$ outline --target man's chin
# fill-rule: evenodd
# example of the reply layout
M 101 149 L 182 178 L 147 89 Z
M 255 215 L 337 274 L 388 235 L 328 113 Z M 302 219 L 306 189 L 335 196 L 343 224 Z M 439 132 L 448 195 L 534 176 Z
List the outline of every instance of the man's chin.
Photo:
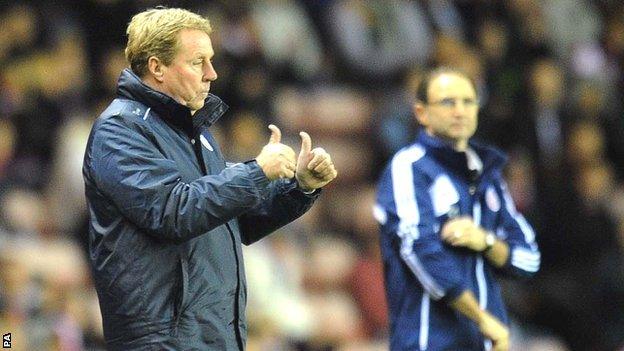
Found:
M 460 128 L 462 129 L 457 129 L 449 133 L 454 139 L 469 138 L 474 134 L 474 131 L 471 130 L 467 128 Z
M 190 110 L 195 111 L 201 109 L 205 104 L 204 100 L 200 100 L 202 101 L 195 101 L 188 104 L 187 105 L 187 106 Z

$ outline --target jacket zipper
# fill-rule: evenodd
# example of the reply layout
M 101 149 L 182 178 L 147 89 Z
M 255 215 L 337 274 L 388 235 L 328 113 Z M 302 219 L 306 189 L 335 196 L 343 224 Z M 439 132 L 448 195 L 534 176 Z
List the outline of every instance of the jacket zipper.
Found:
M 181 256 L 178 261 L 179 271 L 179 283 L 176 287 L 176 294 L 174 302 L 174 322 L 173 329 L 171 335 L 175 337 L 178 333 L 178 329 L 181 318 L 184 305 L 184 297 L 186 293 L 186 287 L 187 275 L 186 271 L 184 267 L 184 260 Z
M 486 309 L 487 306 L 488 296 L 487 284 L 485 276 L 484 265 L 484 260 L 482 256 L 478 253 L 476 260 L 475 272 L 477 280 L 478 289 L 479 297 L 479 305 L 481 309 Z M 480 225 L 481 221 L 482 211 L 481 204 L 478 200 L 473 203 L 473 219 L 476 225 Z M 491 350 L 491 341 L 486 339 L 484 343 L 485 350 Z
M 234 309 L 234 328 L 237 342 L 240 350 L 244 350 L 243 338 L 240 330 L 239 323 L 240 305 L 239 300 L 241 292 L 240 275 L 240 269 L 238 253 L 236 249 L 237 248 L 236 244 L 235 237 L 229 223 L 225 223 L 230 235 L 232 242 L 235 257 L 236 261 L 236 272 L 237 276 L 236 293 Z
M 236 293 L 234 309 L 234 326 L 237 343 L 240 350 L 244 350 L 243 338 L 239 326 L 239 321 L 240 307 L 239 298 L 241 293 L 240 272 L 239 256 L 238 255 L 235 236 L 228 222 L 226 224 L 230 237 L 236 262 L 236 272 L 237 276 Z M 191 142 L 199 164 L 204 175 L 208 174 L 206 166 L 204 162 L 201 143 L 197 141 L 200 138 L 193 138 Z

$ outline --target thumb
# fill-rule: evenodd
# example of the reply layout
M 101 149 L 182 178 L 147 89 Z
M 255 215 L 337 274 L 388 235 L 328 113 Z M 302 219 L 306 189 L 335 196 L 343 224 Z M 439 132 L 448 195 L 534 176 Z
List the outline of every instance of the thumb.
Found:
M 309 154 L 311 151 L 311 138 L 308 133 L 304 132 L 300 132 L 299 134 L 302 140 L 301 147 L 300 156 L 304 156 Z
M 281 133 L 280 129 L 276 126 L 272 124 L 271 124 L 267 127 L 271 130 L 271 134 L 270 138 L 269 143 L 274 144 L 280 143 L 281 139 Z

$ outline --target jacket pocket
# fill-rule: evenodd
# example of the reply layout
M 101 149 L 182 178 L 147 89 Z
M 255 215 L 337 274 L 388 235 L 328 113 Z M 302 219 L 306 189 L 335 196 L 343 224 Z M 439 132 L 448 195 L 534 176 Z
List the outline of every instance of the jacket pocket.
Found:
M 179 323 L 184 310 L 185 304 L 186 306 L 185 298 L 188 294 L 188 264 L 184 258 L 179 258 L 177 271 L 176 275 L 177 279 L 172 296 L 173 296 L 173 324 L 171 332 L 172 337 L 177 335 Z

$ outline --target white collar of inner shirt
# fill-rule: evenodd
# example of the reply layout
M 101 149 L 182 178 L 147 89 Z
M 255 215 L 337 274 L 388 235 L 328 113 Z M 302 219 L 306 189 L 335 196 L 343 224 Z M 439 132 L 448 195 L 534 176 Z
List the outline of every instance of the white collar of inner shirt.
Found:
M 468 168 L 472 171 L 477 171 L 479 175 L 480 174 L 482 173 L 483 169 L 483 163 L 479 156 L 478 155 L 472 148 L 468 147 L 466 150 L 466 155 Z

